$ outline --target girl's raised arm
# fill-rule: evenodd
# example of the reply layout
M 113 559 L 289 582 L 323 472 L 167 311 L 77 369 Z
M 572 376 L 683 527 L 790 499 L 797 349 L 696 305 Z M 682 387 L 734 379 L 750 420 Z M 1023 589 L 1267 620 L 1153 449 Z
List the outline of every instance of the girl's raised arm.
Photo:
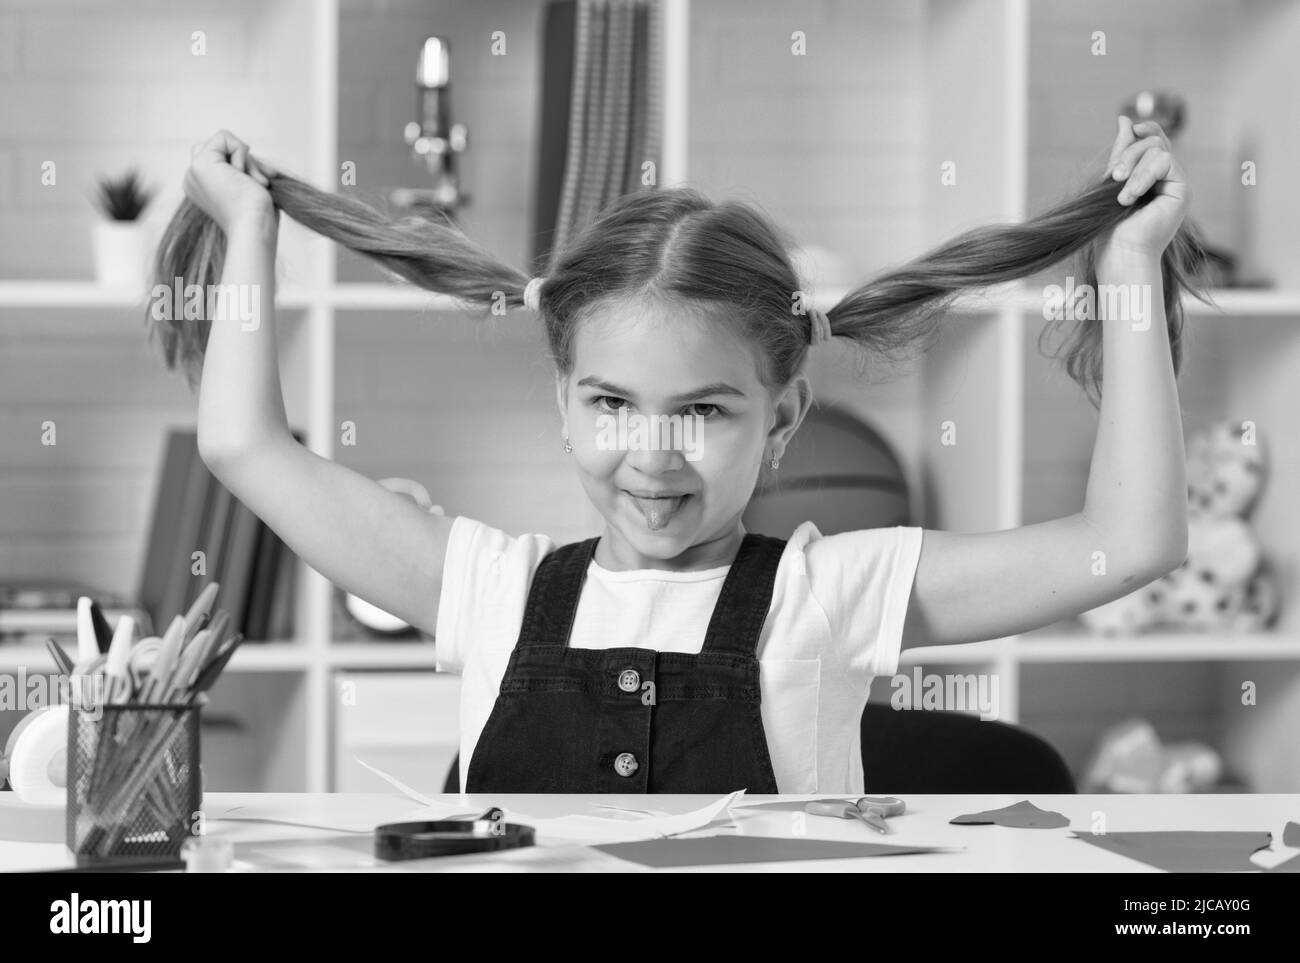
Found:
M 186 182 L 187 193 L 220 224 L 228 241 L 221 288 L 253 309 L 249 317 L 212 318 L 203 365 L 198 412 L 198 442 L 200 455 L 219 481 L 273 530 L 303 560 L 335 584 L 431 634 L 435 628 L 444 554 L 453 519 L 428 513 L 409 500 L 361 474 L 311 452 L 298 443 L 288 428 L 278 370 L 274 302 L 274 266 L 279 217 L 245 148 L 224 131 L 206 145 L 216 156 L 197 157 Z
M 1124 117 L 1108 168 L 1127 183 L 1117 200 L 1128 204 L 1154 189 L 1158 196 L 1114 229 L 1097 263 L 1099 319 L 1082 323 L 1102 325 L 1104 391 L 1083 510 L 1068 517 L 1005 531 L 970 534 L 925 531 L 903 635 L 903 646 L 966 642 L 1005 637 L 1059 621 L 1128 594 L 1179 566 L 1187 554 L 1186 470 L 1181 415 L 1163 298 L 1162 253 L 1179 227 L 1192 194 L 1157 124 L 1139 125 L 1140 141 Z

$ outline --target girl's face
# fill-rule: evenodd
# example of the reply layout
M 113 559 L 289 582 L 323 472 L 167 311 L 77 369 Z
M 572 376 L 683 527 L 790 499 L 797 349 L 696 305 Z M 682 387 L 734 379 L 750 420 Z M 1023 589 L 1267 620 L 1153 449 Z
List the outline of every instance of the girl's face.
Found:
M 762 463 L 781 454 L 812 400 L 807 380 L 801 375 L 776 399 L 761 382 L 753 352 L 728 326 L 681 308 L 640 305 L 603 309 L 579 326 L 572 345 L 573 371 L 557 380 L 557 399 L 582 485 L 607 525 L 596 552 L 596 563 L 613 570 L 651 568 L 685 570 L 715 567 L 731 563 L 745 532 L 740 519 L 754 489 Z

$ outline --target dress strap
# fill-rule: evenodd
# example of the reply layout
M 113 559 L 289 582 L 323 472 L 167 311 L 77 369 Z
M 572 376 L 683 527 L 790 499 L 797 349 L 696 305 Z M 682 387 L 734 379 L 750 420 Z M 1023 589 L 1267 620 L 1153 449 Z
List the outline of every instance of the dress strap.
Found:
M 574 621 L 586 573 L 599 538 L 593 538 L 556 548 L 542 560 L 533 576 L 517 646 L 521 647 L 547 645 L 567 645 Z
M 754 656 L 771 603 L 777 569 L 787 542 L 783 539 L 748 532 L 724 582 L 707 630 L 702 652 L 725 653 Z

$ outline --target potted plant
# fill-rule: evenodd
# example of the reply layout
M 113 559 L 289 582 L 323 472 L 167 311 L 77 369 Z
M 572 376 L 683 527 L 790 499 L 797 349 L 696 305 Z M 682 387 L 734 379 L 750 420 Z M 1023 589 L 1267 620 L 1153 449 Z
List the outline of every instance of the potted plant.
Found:
M 94 224 L 93 249 L 96 279 L 101 283 L 115 285 L 137 285 L 145 282 L 149 245 L 141 215 L 152 199 L 154 192 L 142 184 L 134 167 L 119 178 L 104 177 L 98 180 L 99 192 L 96 199 L 104 217 Z

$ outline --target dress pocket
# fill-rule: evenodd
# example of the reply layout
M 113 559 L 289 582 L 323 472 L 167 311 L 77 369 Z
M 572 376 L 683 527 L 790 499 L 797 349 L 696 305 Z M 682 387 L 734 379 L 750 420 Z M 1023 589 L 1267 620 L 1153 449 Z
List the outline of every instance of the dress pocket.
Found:
M 818 727 L 820 672 L 820 660 L 760 660 L 761 713 L 770 756 L 779 793 L 813 793 L 818 791 Z

